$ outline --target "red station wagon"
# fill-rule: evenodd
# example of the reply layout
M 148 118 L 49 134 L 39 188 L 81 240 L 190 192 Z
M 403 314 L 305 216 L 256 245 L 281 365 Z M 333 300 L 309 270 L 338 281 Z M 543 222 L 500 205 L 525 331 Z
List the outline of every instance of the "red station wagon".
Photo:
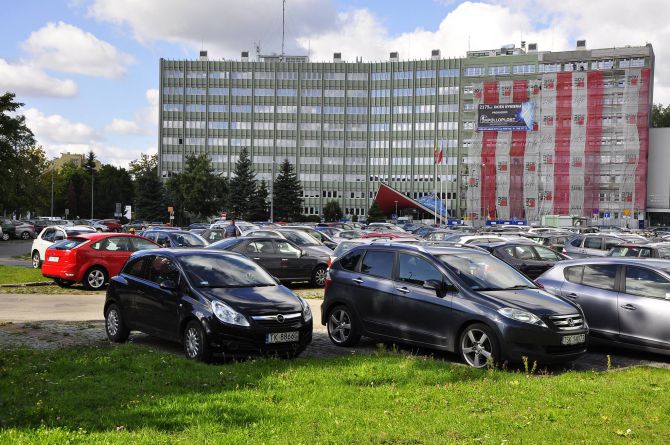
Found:
M 132 253 L 141 250 L 159 248 L 159 246 L 151 241 L 141 237 L 129 234 L 109 233 L 92 233 L 74 236 L 54 244 L 47 249 L 42 267 L 43 276 L 51 278 L 61 287 L 68 287 L 77 282 L 82 282 L 85 288 L 91 290 L 99 290 L 103 288 L 110 278 L 118 274 L 128 258 Z

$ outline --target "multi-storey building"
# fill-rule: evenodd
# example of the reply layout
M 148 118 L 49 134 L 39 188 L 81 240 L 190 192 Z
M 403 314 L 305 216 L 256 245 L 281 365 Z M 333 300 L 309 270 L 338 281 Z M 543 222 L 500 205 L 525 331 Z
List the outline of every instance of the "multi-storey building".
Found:
M 244 52 L 240 61 L 213 61 L 201 53 L 201 60 L 160 60 L 160 106 L 159 171 L 163 178 L 182 171 L 188 153 L 208 153 L 215 170 L 229 177 L 243 146 L 250 152 L 258 178 L 270 182 L 284 158 L 294 164 L 304 188 L 304 213 L 317 215 L 328 200 L 337 199 L 348 215 L 366 215 L 380 183 L 386 183 L 411 198 L 419 198 L 438 190 L 454 217 L 538 220 L 544 213 L 633 219 L 644 212 L 646 165 L 654 57 L 651 46 L 587 50 L 584 41 L 579 41 L 575 51 L 539 52 L 536 45 L 469 52 L 465 58 L 444 60 L 436 49 L 429 60 L 401 61 L 395 52 L 386 63 L 345 63 L 337 52 L 332 63 L 313 63 L 302 57 L 285 58 L 262 57 L 252 62 Z M 532 102 L 535 125 L 527 131 L 476 131 L 479 104 Z M 443 165 L 435 169 L 435 147 L 444 152 Z

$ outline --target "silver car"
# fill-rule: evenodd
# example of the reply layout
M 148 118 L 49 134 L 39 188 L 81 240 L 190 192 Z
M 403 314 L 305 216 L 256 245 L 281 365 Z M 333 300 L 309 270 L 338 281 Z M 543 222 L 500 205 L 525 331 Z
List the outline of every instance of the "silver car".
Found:
M 612 247 L 624 243 L 625 240 L 615 235 L 591 234 L 584 234 L 569 238 L 565 243 L 563 249 L 563 253 L 573 258 L 605 257 Z
M 615 258 L 610 257 L 577 260 L 561 261 L 535 281 L 551 293 L 570 300 L 580 305 L 585 315 L 592 336 L 650 351 L 670 354 L 670 260 L 652 259 L 641 261 L 635 258 Z

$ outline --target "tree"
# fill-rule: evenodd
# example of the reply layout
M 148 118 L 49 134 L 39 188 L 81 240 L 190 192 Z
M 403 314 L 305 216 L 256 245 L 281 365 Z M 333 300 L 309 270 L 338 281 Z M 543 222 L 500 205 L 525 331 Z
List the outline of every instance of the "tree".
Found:
M 661 127 L 670 127 L 670 105 L 663 107 L 663 104 L 654 104 L 652 107 L 652 127 L 658 128 Z
M 84 164 L 83 167 L 87 172 L 89 175 L 93 175 L 95 173 L 96 169 L 96 157 L 93 151 L 94 150 L 90 150 L 87 156 Z
M 386 216 L 381 210 L 378 206 L 376 201 L 375 200 L 368 211 L 368 216 L 367 221 L 368 223 L 373 222 L 381 222 L 386 220 Z
M 249 217 L 248 213 L 253 199 L 256 193 L 256 183 L 254 170 L 246 148 L 243 148 L 240 153 L 239 158 L 235 165 L 234 173 L 235 175 L 230 182 L 230 196 L 229 205 L 234 217 L 245 219 Z
M 266 183 L 263 179 L 257 188 L 250 205 L 248 217 L 249 221 L 268 221 L 270 214 L 268 200 L 269 194 Z
M 334 200 L 329 200 L 324 207 L 323 212 L 324 217 L 327 222 L 335 221 L 339 221 L 343 217 L 343 213 L 338 201 Z
M 167 219 L 167 207 L 165 199 L 165 186 L 162 180 L 158 176 L 158 160 L 157 155 L 149 156 L 145 154 L 141 154 L 140 158 L 130 163 L 130 176 L 134 178 L 135 196 L 133 211 L 134 219 L 146 221 L 163 221 Z
M 290 221 L 295 220 L 300 218 L 302 211 L 302 198 L 303 192 L 301 184 L 295 171 L 291 163 L 286 158 L 281 165 L 273 187 L 273 197 L 274 219 Z
M 129 172 L 123 168 L 105 164 L 100 169 L 95 175 L 94 194 L 95 192 L 94 207 L 94 215 L 98 218 L 109 218 L 113 216 L 116 208 L 116 203 L 120 203 L 122 211 L 129 204 L 133 203 L 134 193 L 134 186 Z

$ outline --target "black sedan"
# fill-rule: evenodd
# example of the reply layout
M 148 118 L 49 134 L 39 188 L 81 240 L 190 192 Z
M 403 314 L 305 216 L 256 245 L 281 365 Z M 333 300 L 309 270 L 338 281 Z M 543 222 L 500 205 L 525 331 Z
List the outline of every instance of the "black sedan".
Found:
M 513 242 L 482 244 L 478 245 L 483 248 L 532 279 L 535 279 L 554 266 L 559 261 L 569 259 L 569 257 L 546 247 L 542 246 L 526 241 L 517 242 Z
M 308 304 L 276 281 L 254 262 L 239 254 L 193 249 L 163 249 L 137 252 L 130 257 L 120 274 L 111 280 L 107 293 L 104 309 L 107 337 L 114 342 L 124 342 L 132 329 L 183 343 L 185 355 L 191 359 L 206 361 L 217 351 L 228 357 L 244 357 L 257 354 L 269 354 L 295 357 L 300 354 L 312 340 L 312 315 Z
M 269 237 L 242 237 L 226 239 L 207 246 L 208 249 L 231 251 L 240 253 L 250 258 L 259 264 L 268 272 L 283 282 L 304 281 L 310 281 L 313 286 L 323 286 L 325 281 L 326 273 L 328 267 L 329 255 L 324 254 L 321 250 L 313 248 L 309 246 L 299 247 L 290 241 L 282 239 Z
M 356 247 L 332 264 L 327 281 L 322 311 L 322 323 L 326 325 L 331 341 L 338 346 L 353 346 L 363 336 L 458 352 L 468 365 L 482 369 L 491 363 L 520 362 L 524 356 L 531 361 L 546 363 L 574 360 L 586 352 L 588 331 L 582 311 L 577 305 L 543 290 L 508 265 L 489 254 L 469 249 L 370 244 Z

